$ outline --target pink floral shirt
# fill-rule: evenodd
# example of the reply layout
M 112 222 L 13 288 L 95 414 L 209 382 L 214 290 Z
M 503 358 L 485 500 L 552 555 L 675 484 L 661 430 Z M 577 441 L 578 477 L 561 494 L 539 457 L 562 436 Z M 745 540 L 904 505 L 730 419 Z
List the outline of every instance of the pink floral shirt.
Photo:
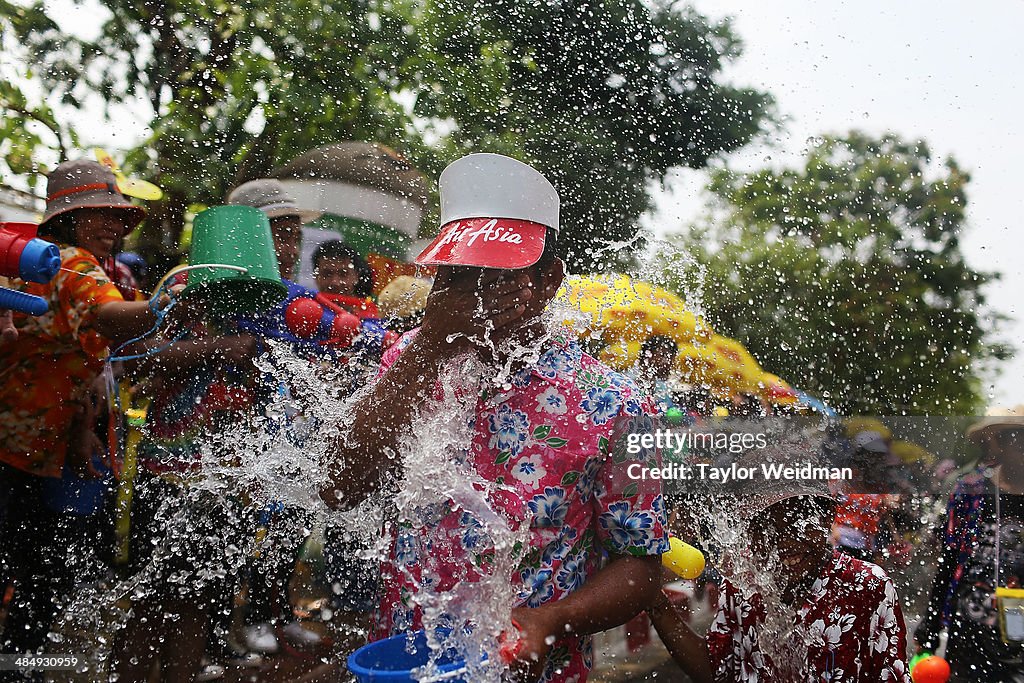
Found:
M 626 432 L 652 430 L 651 407 L 632 381 L 583 353 L 574 341 L 559 337 L 533 366 L 514 376 L 510 389 L 479 396 L 472 424 L 474 436 L 468 450 L 452 455 L 457 462 L 470 458 L 478 476 L 497 485 L 489 498 L 493 506 L 513 525 L 529 524 L 529 540 L 518 569 L 519 604 L 534 607 L 562 598 L 579 589 L 603 564 L 608 554 L 646 556 L 667 551 L 665 510 L 659 481 L 629 478 L 626 467 L 635 463 L 656 468 L 659 456 L 652 450 L 631 454 L 613 444 Z M 478 518 L 450 502 L 435 512 L 434 521 L 442 533 L 430 532 L 426 553 L 410 525 L 401 526 L 392 539 L 391 561 L 384 565 L 384 592 L 374 635 L 378 638 L 421 627 L 421 614 L 410 598 L 420 586 L 444 593 L 463 581 L 473 582 L 486 572 L 491 545 Z M 572 635 L 554 643 L 541 681 L 585 682 L 593 661 L 591 638 Z M 412 332 L 383 355 L 382 371 L 391 365 L 411 339 Z
M 795 628 L 789 636 L 786 648 L 806 670 L 784 673 L 763 650 L 760 640 L 765 618 L 764 599 L 758 593 L 748 599 L 727 580 L 721 593 L 716 618 L 708 631 L 706 638 L 716 683 L 789 681 L 793 683 L 912 683 L 905 659 L 906 629 L 895 587 L 885 572 L 876 565 L 855 559 L 836 551 L 832 562 L 812 586 L 806 601 L 797 612 Z

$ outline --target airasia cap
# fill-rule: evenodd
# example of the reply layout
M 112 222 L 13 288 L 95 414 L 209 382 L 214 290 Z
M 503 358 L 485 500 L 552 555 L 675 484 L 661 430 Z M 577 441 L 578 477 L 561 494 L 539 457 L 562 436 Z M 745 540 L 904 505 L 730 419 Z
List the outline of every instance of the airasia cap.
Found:
M 460 158 L 444 169 L 439 178 L 441 214 L 441 229 L 439 234 L 415 260 L 417 265 L 452 265 L 510 269 L 524 268 L 537 263 L 544 249 L 546 230 L 559 228 L 559 197 L 553 186 L 539 171 L 522 162 L 499 154 L 477 153 Z

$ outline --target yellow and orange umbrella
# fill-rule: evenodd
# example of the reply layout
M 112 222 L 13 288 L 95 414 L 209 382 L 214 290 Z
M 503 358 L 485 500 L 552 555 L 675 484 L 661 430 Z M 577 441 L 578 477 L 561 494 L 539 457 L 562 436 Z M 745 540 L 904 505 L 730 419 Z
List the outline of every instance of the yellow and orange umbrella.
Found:
M 675 368 L 684 382 L 707 387 L 716 394 L 728 396 L 744 393 L 757 395 L 775 404 L 797 403 L 797 395 L 793 388 L 776 376 L 765 372 L 745 347 L 737 341 L 714 333 L 708 324 L 694 314 L 679 296 L 662 288 L 621 275 L 593 275 L 568 278 L 556 297 L 556 301 L 564 304 L 578 315 L 566 317 L 581 336 L 598 335 L 607 343 L 601 353 L 601 359 L 616 369 L 623 370 L 632 366 L 638 358 L 643 341 L 655 335 L 667 336 L 679 344 Z
M 557 294 L 556 300 L 581 313 L 583 332 L 599 331 L 606 341 L 642 342 L 652 336 L 659 335 L 671 338 L 680 344 L 709 339 L 712 333 L 711 328 L 688 309 L 684 301 L 674 293 L 624 275 L 595 275 L 569 278 Z

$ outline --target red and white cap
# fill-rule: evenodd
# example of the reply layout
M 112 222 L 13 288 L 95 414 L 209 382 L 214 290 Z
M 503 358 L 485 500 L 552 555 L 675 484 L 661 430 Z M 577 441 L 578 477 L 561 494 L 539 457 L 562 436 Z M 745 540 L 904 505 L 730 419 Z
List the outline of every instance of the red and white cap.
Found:
M 477 153 L 460 158 L 444 169 L 439 178 L 441 214 L 441 229 L 439 234 L 415 260 L 418 265 L 440 265 L 511 269 L 527 268 L 539 260 L 544 248 L 546 230 L 559 228 L 559 197 L 553 186 L 541 173 L 523 162 L 499 154 Z

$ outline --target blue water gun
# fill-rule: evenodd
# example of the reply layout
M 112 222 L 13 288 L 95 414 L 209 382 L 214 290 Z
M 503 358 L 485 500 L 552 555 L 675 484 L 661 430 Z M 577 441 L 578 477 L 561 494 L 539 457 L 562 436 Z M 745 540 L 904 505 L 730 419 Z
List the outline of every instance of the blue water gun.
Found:
M 30 223 L 2 222 L 0 226 L 0 276 L 20 278 L 25 281 L 40 283 L 47 283 L 58 273 L 61 263 L 60 254 L 56 245 L 36 237 L 38 225 Z M 41 315 L 48 310 L 48 302 L 43 298 L 12 289 L 0 288 L 0 309 L 9 309 L 36 316 Z

